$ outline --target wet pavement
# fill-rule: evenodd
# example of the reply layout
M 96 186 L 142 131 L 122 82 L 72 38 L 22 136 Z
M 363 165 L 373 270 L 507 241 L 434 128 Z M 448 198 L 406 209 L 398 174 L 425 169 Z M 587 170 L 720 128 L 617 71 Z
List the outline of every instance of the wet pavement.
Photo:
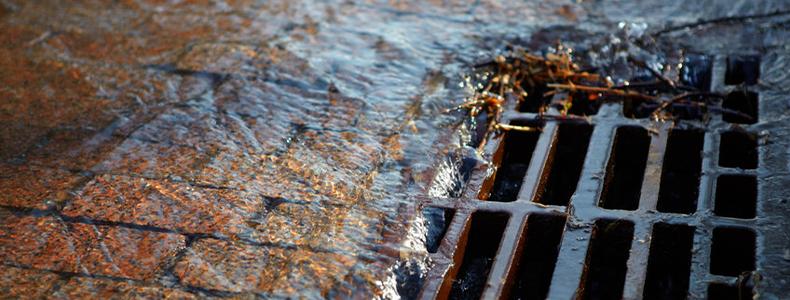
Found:
M 787 3 L 740 1 L 650 4 L 553 1 L 535 3 L 488 1 L 86 1 L 80 2 L 0 0 L 0 233 L 0 298 L 140 298 L 251 297 L 362 298 L 412 296 L 427 268 L 424 229 L 419 221 L 424 195 L 441 196 L 446 184 L 436 172 L 462 146 L 458 116 L 443 111 L 461 102 L 468 91 L 458 85 L 470 67 L 511 43 L 542 50 L 558 39 L 580 42 L 616 30 L 620 21 L 637 22 L 673 46 L 700 51 L 760 53 L 778 61 L 763 77 L 780 104 L 788 104 L 779 94 L 787 92 L 788 20 Z M 766 130 L 786 131 L 786 107 L 772 114 Z M 763 175 L 768 180 L 789 180 L 781 167 Z M 778 233 L 775 249 L 790 249 L 790 239 Z M 720 21 L 680 26 L 723 17 Z

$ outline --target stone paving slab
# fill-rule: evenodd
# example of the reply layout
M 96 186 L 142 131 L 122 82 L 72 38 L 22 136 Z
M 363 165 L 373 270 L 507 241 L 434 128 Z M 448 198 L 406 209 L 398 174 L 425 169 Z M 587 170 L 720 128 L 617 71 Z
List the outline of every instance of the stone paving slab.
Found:
M 60 169 L 55 169 L 30 165 L 20 165 L 0 163 L 0 205 L 24 208 L 46 209 L 47 208 L 63 202 L 71 198 L 71 192 L 85 182 L 88 178 L 82 175 Z
M 138 178 L 119 175 L 102 175 L 89 182 L 78 194 L 74 200 L 64 207 L 63 214 L 73 218 L 84 217 L 91 219 L 153 227 L 186 233 L 203 234 L 213 234 L 223 236 L 239 235 L 247 226 L 244 222 L 264 207 L 259 206 L 257 196 L 247 195 L 235 190 L 222 190 L 194 187 L 187 184 L 161 180 Z
M 167 259 L 184 247 L 185 238 L 180 235 L 151 231 L 138 230 L 121 227 L 80 223 L 68 223 L 53 217 L 46 216 L 42 217 L 16 214 L 3 209 L 0 213 L 3 217 L 0 224 L 0 259 L 5 264 L 26 266 L 39 269 L 63 272 L 92 274 L 121 277 L 142 280 L 154 280 L 157 271 Z
M 69 272 L 78 272 L 79 258 L 90 251 L 88 245 L 94 244 L 96 241 L 87 237 L 95 238 L 95 234 L 82 238 L 69 228 L 68 224 L 51 217 L 37 218 L 33 216 L 16 215 L 8 211 L 3 210 L 0 230 L 2 239 L 0 245 L 3 264 L 22 265 L 39 269 Z
M 201 239 L 193 244 L 176 264 L 173 272 L 185 285 L 229 292 L 255 292 L 266 293 L 271 292 L 273 288 L 272 284 L 281 276 L 282 268 L 287 266 L 289 250 L 256 246 L 213 239 Z
M 62 287 L 47 297 L 47 299 L 136 299 L 204 299 L 209 298 L 204 295 L 198 295 L 185 290 L 146 285 L 123 280 L 114 280 L 102 278 L 97 278 L 75 277 L 63 283 Z
M 4 275 L 0 279 L 0 298 L 5 299 L 19 299 L 23 298 L 34 299 L 42 299 L 49 295 L 49 293 L 61 279 L 61 276 L 55 273 L 29 269 L 20 268 L 6 265 L 0 265 L 0 273 Z

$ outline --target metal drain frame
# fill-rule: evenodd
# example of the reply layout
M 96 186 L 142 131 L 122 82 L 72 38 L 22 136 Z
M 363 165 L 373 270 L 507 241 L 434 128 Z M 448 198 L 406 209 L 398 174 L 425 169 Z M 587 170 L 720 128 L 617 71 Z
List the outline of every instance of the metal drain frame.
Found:
M 431 254 L 433 265 L 427 276 L 420 295 L 421 299 L 444 299 L 448 296 L 452 281 L 463 258 L 459 245 L 465 244 L 472 214 L 476 211 L 504 212 L 510 215 L 481 298 L 486 299 L 499 299 L 506 295 L 508 286 L 518 271 L 512 263 L 519 254 L 524 242 L 523 234 L 529 214 L 543 214 L 568 216 L 548 294 L 548 299 L 574 299 L 580 296 L 587 252 L 590 242 L 592 225 L 599 219 L 629 220 L 634 226 L 634 234 L 628 261 L 622 299 L 639 299 L 643 297 L 653 225 L 657 223 L 688 225 L 694 228 L 688 297 L 693 298 L 706 298 L 709 284 L 737 285 L 738 277 L 715 275 L 710 273 L 711 242 L 714 228 L 723 227 L 745 228 L 755 232 L 755 267 L 761 269 L 760 255 L 764 249 L 764 229 L 759 226 L 759 217 L 763 216 L 761 191 L 762 183 L 758 182 L 757 219 L 737 219 L 713 215 L 716 178 L 722 174 L 731 174 L 757 176 L 758 170 L 763 168 L 764 148 L 758 143 L 758 168 L 748 170 L 720 167 L 718 163 L 720 134 L 731 129 L 734 124 L 723 122 L 721 114 L 711 114 L 707 123 L 696 121 L 682 121 L 684 128 L 705 130 L 699 189 L 696 211 L 690 215 L 660 212 L 656 209 L 664 156 L 670 129 L 675 125 L 671 122 L 656 123 L 646 119 L 628 119 L 623 114 L 621 104 L 604 104 L 591 119 L 593 131 L 578 184 L 568 206 L 544 205 L 533 201 L 542 177 L 548 171 L 547 162 L 557 137 L 558 123 L 579 121 L 565 120 L 546 120 L 533 154 L 517 200 L 513 202 L 479 201 L 478 194 L 489 187 L 485 166 L 474 169 L 460 199 L 425 197 L 425 205 L 455 210 L 455 214 L 436 253 Z M 652 134 L 646 168 L 637 209 L 632 211 L 605 209 L 598 206 L 616 128 L 630 125 L 656 129 L 657 134 Z M 739 90 L 742 86 L 729 86 L 724 84 L 727 56 L 713 56 L 711 76 L 711 91 L 724 93 Z M 517 112 L 512 102 L 503 117 L 504 124 L 516 120 L 534 120 L 538 114 Z M 494 157 L 504 138 L 500 136 L 490 141 L 484 148 L 484 157 Z M 762 86 L 754 85 L 747 89 L 758 93 L 758 118 L 763 118 Z M 756 135 L 754 125 L 737 124 L 741 128 Z M 761 69 L 765 69 L 766 61 L 762 61 Z

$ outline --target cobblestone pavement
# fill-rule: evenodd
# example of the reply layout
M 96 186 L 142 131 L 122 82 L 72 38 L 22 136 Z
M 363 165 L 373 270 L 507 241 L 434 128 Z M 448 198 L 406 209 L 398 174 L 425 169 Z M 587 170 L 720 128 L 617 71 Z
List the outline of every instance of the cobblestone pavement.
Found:
M 402 195 L 425 188 L 432 162 L 422 159 L 439 155 L 449 140 L 448 132 L 436 129 L 453 119 L 438 113 L 449 105 L 444 68 L 452 68 L 452 45 L 430 45 L 424 49 L 406 49 L 410 41 L 371 33 L 387 28 L 385 22 L 363 31 L 354 15 L 361 12 L 399 21 L 397 13 L 365 4 L 324 5 L 289 1 L 89 1 L 67 4 L 61 1 L 1 1 L 0 6 L 0 190 L 0 297 L 104 298 L 110 295 L 124 298 L 266 296 L 298 295 L 315 298 L 355 295 L 364 298 L 383 295 L 390 268 L 396 260 L 408 217 L 417 205 Z M 399 36 L 417 27 L 405 27 Z
M 32 1 L 0 0 L 0 229 L 0 298 L 108 298 L 285 297 L 293 295 L 315 298 L 392 296 L 393 263 L 410 253 L 403 243 L 419 205 L 410 196 L 424 194 L 431 184 L 433 167 L 454 141 L 455 117 L 440 113 L 461 98 L 457 76 L 482 53 L 490 54 L 491 32 L 513 39 L 540 26 L 580 24 L 602 12 L 567 1 L 503 4 L 498 1 L 372 1 L 325 3 L 294 1 Z M 609 12 L 618 17 L 626 14 L 615 9 Z M 756 13 L 773 7 L 755 6 Z M 596 26 L 614 23 L 604 18 Z M 675 21 L 693 20 L 679 15 Z

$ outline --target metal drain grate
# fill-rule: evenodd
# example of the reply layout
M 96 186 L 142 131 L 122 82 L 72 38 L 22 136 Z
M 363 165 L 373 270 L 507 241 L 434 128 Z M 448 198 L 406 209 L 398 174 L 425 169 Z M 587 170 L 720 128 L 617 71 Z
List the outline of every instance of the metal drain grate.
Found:
M 590 124 L 568 119 L 537 120 L 536 107 L 509 107 L 503 121 L 512 124 L 542 127 L 542 132 L 509 132 L 489 142 L 485 150 L 498 168 L 493 176 L 480 168 L 473 170 L 459 199 L 438 198 L 426 199 L 431 210 L 439 209 L 453 219 L 438 222 L 444 237 L 432 257 L 434 263 L 421 292 L 421 298 L 479 299 L 573 299 L 618 299 L 717 298 L 721 296 L 751 295 L 750 272 L 755 270 L 761 229 L 755 218 L 760 216 L 757 200 L 759 191 L 756 169 L 759 165 L 758 138 L 749 125 L 757 122 L 760 95 L 754 87 L 760 74 L 760 58 L 752 56 L 711 57 L 697 56 L 700 67 L 693 76 L 705 79 L 697 86 L 730 95 L 720 102 L 719 108 L 740 112 L 736 115 L 706 114 L 706 122 L 699 121 L 699 112 L 676 112 L 684 121 L 678 124 L 652 122 L 631 103 L 606 104 L 594 108 Z

